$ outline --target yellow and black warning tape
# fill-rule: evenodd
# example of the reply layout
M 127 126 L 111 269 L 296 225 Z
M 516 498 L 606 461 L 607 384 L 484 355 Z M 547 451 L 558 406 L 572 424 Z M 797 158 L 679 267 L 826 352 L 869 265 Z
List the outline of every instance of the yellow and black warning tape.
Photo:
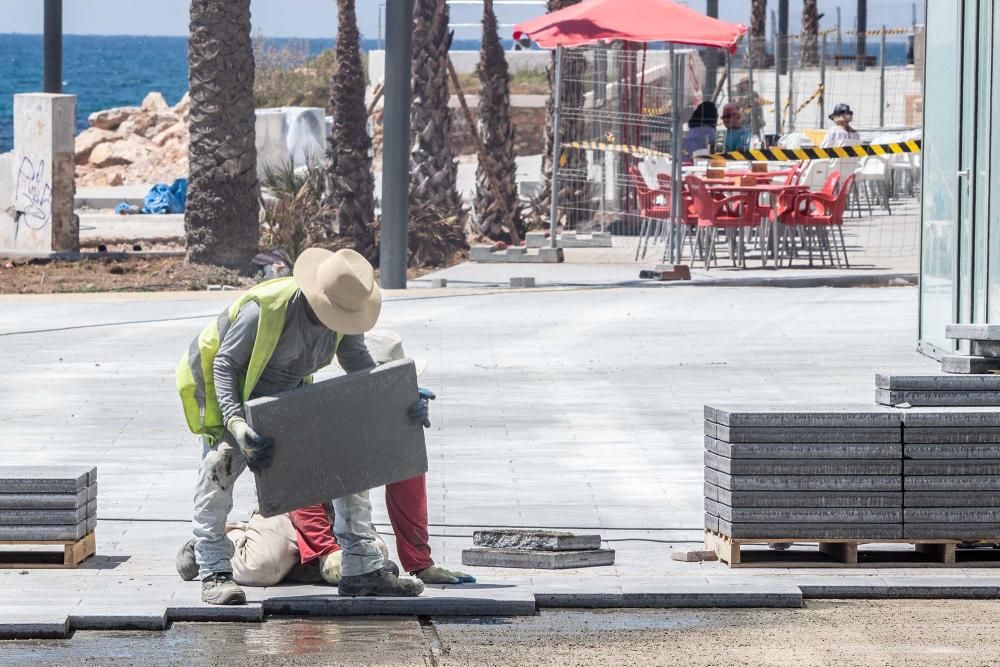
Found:
M 796 109 L 796 115 L 800 113 L 811 103 L 815 100 L 823 95 L 825 91 L 825 88 L 823 84 L 820 84 L 814 93 L 806 100 Z
M 736 151 L 712 155 L 711 158 L 720 158 L 730 161 L 782 161 L 815 160 L 857 158 L 872 156 L 881 156 L 921 152 L 921 141 L 916 140 L 906 142 L 852 146 L 831 148 L 816 148 L 786 149 L 774 148 L 763 150 Z
M 635 145 L 629 145 L 603 142 L 587 141 L 562 142 L 562 148 L 570 148 L 588 150 L 597 150 L 627 154 L 638 157 L 671 157 L 670 153 Z

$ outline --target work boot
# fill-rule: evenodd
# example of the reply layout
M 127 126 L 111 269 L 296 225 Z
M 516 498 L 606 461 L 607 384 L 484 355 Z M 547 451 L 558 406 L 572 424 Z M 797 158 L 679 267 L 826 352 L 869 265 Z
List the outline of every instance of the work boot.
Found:
M 196 562 L 194 549 L 195 539 L 192 538 L 182 546 L 177 555 L 175 561 L 175 565 L 178 573 L 183 581 L 191 581 L 198 577 L 199 568 Z
M 209 575 L 202 580 L 202 601 L 209 604 L 218 605 L 241 605 L 246 603 L 245 592 L 232 580 L 232 574 L 228 572 L 221 572 Z
M 400 578 L 383 568 L 369 573 L 355 576 L 342 576 L 340 582 L 338 590 L 339 595 L 353 597 L 370 596 L 415 597 L 423 592 L 424 587 L 422 582 L 418 580 Z

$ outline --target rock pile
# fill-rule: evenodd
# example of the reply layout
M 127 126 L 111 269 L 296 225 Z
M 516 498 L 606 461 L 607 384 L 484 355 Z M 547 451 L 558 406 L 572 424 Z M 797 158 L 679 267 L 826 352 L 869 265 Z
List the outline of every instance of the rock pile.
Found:
M 95 112 L 89 116 L 89 128 L 75 138 L 77 186 L 95 186 L 169 183 L 178 178 L 186 178 L 188 174 L 188 150 L 189 140 L 188 123 L 190 99 L 187 94 L 174 106 L 170 108 L 160 92 L 150 92 L 139 107 L 124 107 Z

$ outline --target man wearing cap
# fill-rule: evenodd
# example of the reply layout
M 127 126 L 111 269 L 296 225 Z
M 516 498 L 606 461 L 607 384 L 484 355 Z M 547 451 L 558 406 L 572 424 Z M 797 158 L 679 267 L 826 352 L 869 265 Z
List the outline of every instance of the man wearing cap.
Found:
M 822 148 L 831 148 L 860 145 L 860 135 L 851 125 L 854 113 L 847 104 L 838 103 L 829 117 L 835 124 L 829 129 L 821 145 Z
M 361 336 L 375 325 L 381 309 L 381 297 L 371 265 L 360 254 L 347 249 L 334 252 L 311 247 L 302 253 L 294 265 L 292 277 L 267 281 L 252 288 L 203 330 L 178 364 L 177 381 L 188 427 L 203 438 L 203 456 L 194 501 L 193 548 L 202 583 L 202 600 L 210 604 L 245 604 L 245 595 L 232 578 L 233 543 L 226 537 L 226 520 L 232 508 L 234 482 L 246 467 L 256 470 L 269 464 L 274 444 L 267 434 L 257 434 L 246 422 L 243 404 L 254 397 L 277 395 L 309 381 L 313 373 L 337 358 L 344 370 L 355 372 L 375 366 Z M 334 531 L 343 550 L 340 595 L 416 596 L 423 591 L 423 582 L 396 577 L 385 565 L 373 533 L 367 493 L 332 500 L 336 516 Z M 409 417 L 421 423 L 427 423 L 427 397 L 419 397 L 411 408 Z

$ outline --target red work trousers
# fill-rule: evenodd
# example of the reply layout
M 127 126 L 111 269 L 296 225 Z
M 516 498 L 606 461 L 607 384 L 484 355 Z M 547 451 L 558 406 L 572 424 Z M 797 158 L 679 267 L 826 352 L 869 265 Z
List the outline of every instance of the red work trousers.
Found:
M 413 478 L 386 485 L 386 505 L 391 525 L 396 538 L 396 546 L 402 569 L 412 574 L 433 565 L 428 533 L 426 481 L 425 474 Z M 289 513 L 296 531 L 299 545 L 301 562 L 306 563 L 322 555 L 339 550 L 326 509 L 323 505 L 315 505 Z

